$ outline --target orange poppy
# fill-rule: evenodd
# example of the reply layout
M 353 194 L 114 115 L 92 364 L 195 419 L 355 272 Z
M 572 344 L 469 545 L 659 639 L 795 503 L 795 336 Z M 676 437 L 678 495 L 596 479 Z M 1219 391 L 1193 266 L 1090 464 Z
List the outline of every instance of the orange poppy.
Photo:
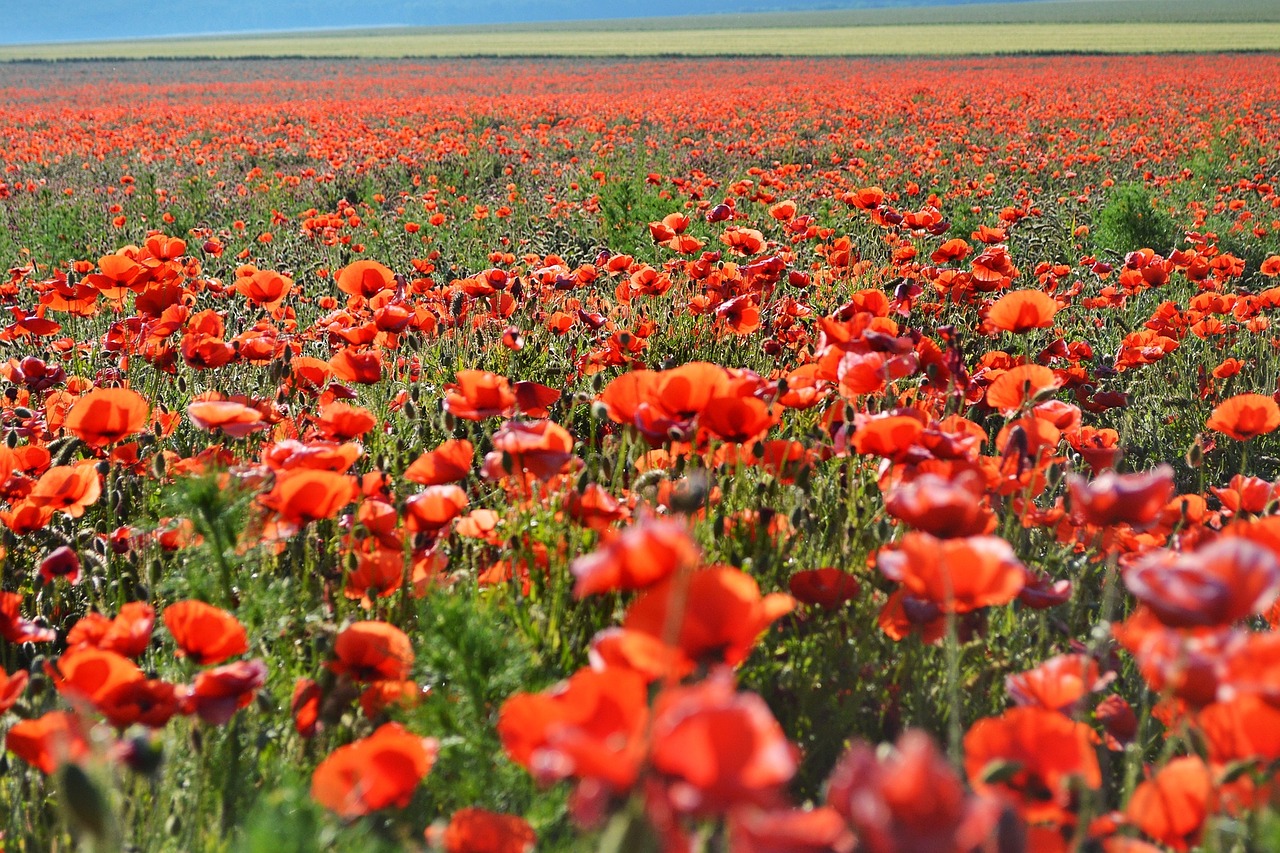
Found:
M 29 673 L 25 670 L 20 670 L 11 675 L 0 668 L 0 714 L 6 713 L 17 701 L 25 689 L 29 679 Z
M 279 472 L 274 487 L 259 499 L 264 506 L 276 512 L 287 521 L 297 524 L 306 524 L 316 520 L 334 517 L 339 511 L 358 496 L 358 487 L 353 477 L 331 471 L 298 468 Z
M 749 853 L 842 853 L 849 853 L 857 849 L 855 836 L 841 816 L 833 809 L 825 807 L 767 809 L 744 807 L 732 810 L 727 821 L 727 849 Z
M 1195 716 L 1195 726 L 1203 737 L 1210 763 L 1219 766 L 1241 761 L 1267 763 L 1280 759 L 1280 707 L 1255 694 L 1240 694 L 1231 700 L 1211 703 L 1202 708 Z
M 404 474 L 405 479 L 425 486 L 440 485 L 454 482 L 464 479 L 470 471 L 474 458 L 474 447 L 471 442 L 465 439 L 451 439 L 444 442 L 432 451 L 425 452 L 407 468 Z
M 536 834 L 527 821 L 516 815 L 497 813 L 475 807 L 466 807 L 455 812 L 434 845 L 443 848 L 446 853 L 531 853 L 536 845 Z M 432 841 L 433 833 L 427 830 L 428 841 Z
M 720 668 L 701 681 L 664 692 L 656 699 L 651 736 L 651 764 L 666 779 L 668 804 L 677 811 L 697 815 L 721 814 L 744 805 L 772 806 L 781 802 L 783 788 L 799 767 L 799 755 L 762 698 L 754 693 L 735 691 L 732 673 Z
M 78 518 L 83 514 L 86 507 L 95 503 L 101 495 L 101 480 L 93 460 L 85 460 L 74 465 L 52 467 L 41 476 L 28 495 L 26 502 L 37 509 L 50 510 L 60 510 L 72 518 Z
M 736 444 L 747 444 L 761 438 L 780 419 L 767 403 L 757 397 L 736 395 L 710 399 L 699 417 L 699 424 L 720 440 Z
M 980 608 L 1005 604 L 1013 600 L 1026 583 L 1027 570 L 1015 555 L 1009 543 L 999 537 L 986 535 L 949 539 L 938 539 L 926 533 L 913 531 L 905 535 L 896 550 L 882 550 L 878 557 L 879 570 L 888 578 L 902 583 L 908 595 L 935 604 L 944 612 L 966 613 Z
M 986 402 L 988 406 L 1007 415 L 1013 414 L 1046 392 L 1058 387 L 1058 380 L 1052 369 L 1038 364 L 1016 366 L 1004 372 L 988 387 L 986 394 Z
M 826 801 L 852 827 L 867 850 L 888 851 L 965 851 L 978 849 L 983 841 L 993 837 L 1001 809 L 995 801 L 968 795 L 958 775 L 927 734 L 914 728 L 903 733 L 892 750 L 881 751 L 862 741 L 855 741 L 838 761 L 827 782 Z
M 188 415 L 197 428 L 207 431 L 218 431 L 232 438 L 241 438 L 268 425 L 259 410 L 239 402 L 227 400 L 207 400 L 194 402 L 188 405 L 187 410 Z
M 1033 669 L 1006 677 L 1006 691 L 1016 705 L 1036 706 L 1070 715 L 1087 696 L 1102 689 L 1114 679 L 1114 673 L 1101 674 L 1097 661 L 1080 654 L 1068 654 L 1051 657 Z
M 505 377 L 487 371 L 477 370 L 461 370 L 456 375 L 456 383 L 446 386 L 444 409 L 458 418 L 477 421 L 497 416 L 510 416 L 516 403 L 516 395 L 509 382 Z
M 277 272 L 247 267 L 237 271 L 239 275 L 234 283 L 234 288 L 252 304 L 271 309 L 277 307 L 293 288 L 294 280 Z
M 995 525 L 994 513 L 985 503 L 986 485 L 981 476 L 971 471 L 966 471 L 950 479 L 926 472 L 889 490 L 885 498 L 885 507 L 889 514 L 913 527 L 941 538 L 962 537 L 989 532 Z
M 79 717 L 71 712 L 51 711 L 38 718 L 19 721 L 10 727 L 5 738 L 6 749 L 47 774 L 51 774 L 63 763 L 80 761 L 90 753 L 91 748 Z
M 580 490 L 572 490 L 565 496 L 564 507 L 570 518 L 582 525 L 597 531 L 606 530 L 617 521 L 627 518 L 630 514 L 628 508 L 617 500 L 603 487 L 596 483 L 589 483 Z
M 248 651 L 247 635 L 244 627 L 231 613 L 198 600 L 190 599 L 177 602 L 165 608 L 162 614 L 162 620 L 179 648 L 178 655 L 190 657 L 195 663 L 202 666 L 219 663 Z
M 1206 424 L 1207 428 L 1224 434 L 1238 441 L 1247 441 L 1280 428 L 1280 407 L 1273 398 L 1262 394 L 1246 393 L 1231 397 L 1215 407 Z
M 756 582 L 750 575 L 730 566 L 713 566 L 694 572 L 688 579 L 686 592 L 681 603 L 683 611 L 676 644 L 686 658 L 694 662 L 709 661 L 737 665 L 747 657 L 759 636 L 775 621 L 793 609 L 796 601 L 789 595 L 775 592 L 762 597 Z M 629 607 L 624 622 L 625 627 L 663 640 L 667 635 L 670 609 L 678 576 L 670 576 L 652 587 Z
M 579 598 L 604 592 L 644 589 L 664 579 L 682 568 L 691 569 L 700 561 L 700 551 L 685 525 L 677 521 L 645 517 L 616 536 L 605 541 L 592 553 L 576 559 L 570 564 L 570 570 L 577 580 L 573 594 Z
M 1016 707 L 998 717 L 981 719 L 971 726 L 964 738 L 965 769 L 972 786 L 978 793 L 1008 798 L 1028 823 L 1069 821 L 1074 779 L 1089 789 L 1099 789 L 1102 783 L 1101 772 L 1093 744 L 1094 736 L 1092 729 L 1059 713 L 1036 707 Z M 993 775 L 993 766 L 1006 768 Z
M 384 265 L 372 260 L 359 260 L 339 270 L 334 277 L 339 290 L 352 296 L 369 298 L 396 286 L 395 273 Z
M 361 437 L 375 427 L 378 422 L 374 414 L 365 408 L 340 402 L 331 402 L 321 409 L 315 422 L 317 430 L 327 439 L 338 441 L 345 441 Z
M 407 680 L 414 661 L 414 654 L 410 640 L 400 629 L 386 622 L 370 620 L 354 623 L 339 633 L 334 645 L 334 659 L 327 665 L 334 673 L 348 675 L 359 682 L 386 679 Z
M 40 627 L 34 622 L 23 618 L 20 613 L 23 598 L 22 594 L 13 592 L 0 592 L 0 636 L 10 643 L 19 644 L 25 643 L 50 642 L 56 639 L 56 631 Z
M 1053 297 L 1040 290 L 1020 290 L 1009 292 L 993 303 L 986 315 L 986 324 L 989 329 L 1018 333 L 1052 326 L 1058 307 Z
M 634 783 L 644 755 L 644 736 L 649 714 L 646 680 L 631 670 L 610 667 L 600 670 L 582 668 L 565 682 L 541 693 L 515 693 L 502 704 L 496 728 L 507 756 L 542 781 L 555 781 L 569 777 L 598 780 L 615 793 L 626 793 Z
M 1123 573 L 1125 585 L 1163 624 L 1177 628 L 1200 626 L 1227 626 L 1249 616 L 1265 612 L 1280 596 L 1280 563 L 1271 550 L 1244 538 L 1224 536 L 1191 553 L 1182 554 L 1166 551 L 1154 552 Z
M 58 660 L 56 665 L 46 663 L 46 671 L 59 693 L 88 702 L 99 708 L 115 692 L 131 682 L 145 680 L 145 675 L 132 661 L 117 653 L 91 648 L 67 651 Z
M 262 660 L 254 659 L 247 661 L 241 661 L 201 671 L 192 683 L 180 696 L 182 712 L 188 714 L 194 713 L 204 721 L 216 725 L 226 724 L 236 711 L 248 706 L 266 679 L 267 667 Z
M 518 381 L 511 386 L 515 396 L 515 408 L 525 415 L 532 418 L 545 418 L 549 416 L 549 407 L 562 397 L 561 391 L 541 384 L 529 381 Z
M 1147 472 L 1122 475 L 1109 470 L 1089 482 L 1075 475 L 1068 475 L 1067 483 L 1071 509 L 1074 516 L 1085 523 L 1100 527 L 1108 527 L 1122 522 L 1141 529 L 1155 522 L 1174 493 L 1173 469 L 1165 463 Z
M 344 381 L 366 384 L 375 384 L 381 381 L 383 362 L 381 351 L 376 349 L 358 350 L 351 347 L 345 347 L 329 359 L 328 365 L 334 376 Z
M 409 531 L 434 533 L 440 530 L 462 514 L 469 502 L 465 492 L 459 486 L 452 484 L 427 486 L 422 492 L 408 498 L 404 503 L 405 523 Z
M 390 806 L 402 808 L 408 805 L 417 787 L 434 765 L 439 749 L 438 740 L 414 736 L 397 723 L 386 723 L 367 737 L 336 749 L 317 766 L 312 776 L 311 795 L 319 803 L 344 818 L 353 818 Z
M 145 398 L 136 392 L 125 388 L 94 388 L 78 400 L 67 414 L 64 426 L 83 441 L 91 446 L 100 447 L 117 442 L 146 428 L 150 413 L 150 407 Z
M 880 415 L 868 419 L 854 431 L 851 441 L 854 450 L 861 454 L 877 455 L 892 459 L 898 459 L 904 456 L 917 444 L 925 430 L 925 426 L 920 419 L 912 415 Z
M 486 455 L 481 469 L 484 477 L 493 480 L 526 471 L 538 480 L 546 480 L 563 471 L 574 457 L 573 450 L 574 440 L 567 430 L 552 421 L 541 420 L 522 422 L 507 421 L 491 437 L 492 451 Z
M 1207 820 L 1217 809 L 1217 793 L 1209 767 L 1198 756 L 1175 758 L 1159 770 L 1154 777 L 1141 783 L 1134 791 L 1125 810 L 1125 817 L 1148 837 L 1177 851 L 1187 851 L 1198 845 Z

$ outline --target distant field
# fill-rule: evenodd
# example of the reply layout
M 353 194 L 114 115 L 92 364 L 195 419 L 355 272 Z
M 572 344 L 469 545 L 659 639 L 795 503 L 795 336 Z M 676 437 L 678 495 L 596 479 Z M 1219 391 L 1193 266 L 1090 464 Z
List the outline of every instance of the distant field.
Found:
M 796 55 L 860 55 L 977 54 L 1040 52 L 1210 52 L 1236 50 L 1280 50 L 1280 22 L 1152 23 L 949 23 L 825 26 L 819 25 L 721 26 L 716 28 L 626 29 L 597 22 L 593 27 L 546 29 L 522 28 L 385 30 L 112 41 L 0 47 L 0 60 L 288 57 L 346 57 L 369 58 L 487 56 Z M 1032 3 L 1030 7 L 1071 6 L 1063 3 Z M 791 16 L 792 21 L 809 21 L 811 16 Z M 1116 7 L 1139 4 L 1115 0 Z M 916 18 L 930 17 L 915 9 Z

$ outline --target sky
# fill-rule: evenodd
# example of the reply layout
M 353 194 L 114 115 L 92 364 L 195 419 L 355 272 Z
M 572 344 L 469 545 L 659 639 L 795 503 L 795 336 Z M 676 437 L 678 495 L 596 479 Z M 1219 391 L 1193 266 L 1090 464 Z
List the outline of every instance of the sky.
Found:
M 589 2 L 585 0 L 53 0 L 47 3 L 30 0 L 0 0 L 0 44 L 155 37 L 172 35 L 375 26 L 429 26 L 741 12 L 904 5 L 919 5 L 930 0 L 666 0 Z

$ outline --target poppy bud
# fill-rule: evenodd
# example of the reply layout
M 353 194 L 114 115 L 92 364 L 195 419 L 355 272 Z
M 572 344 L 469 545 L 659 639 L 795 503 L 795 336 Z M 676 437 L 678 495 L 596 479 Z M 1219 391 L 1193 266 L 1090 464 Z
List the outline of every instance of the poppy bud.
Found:
M 709 495 L 709 483 L 705 474 L 700 471 L 694 471 L 674 484 L 671 496 L 671 507 L 678 512 L 686 514 L 691 514 L 698 511 L 705 505 Z M 717 538 L 723 535 L 724 525 L 724 518 L 722 514 L 717 516 L 716 523 L 718 529 Z
M 58 778 L 66 813 L 70 823 L 98 839 L 105 839 L 111 823 L 110 809 L 106 798 L 98 786 L 77 763 L 66 761 L 58 771 Z
M 13 449 L 18 445 L 18 437 L 16 431 L 10 430 L 6 436 L 6 444 L 8 448 Z
M 1185 454 L 1185 460 L 1188 466 L 1192 468 L 1200 468 L 1204 463 L 1205 459 L 1203 446 L 1199 437 L 1197 437 Z

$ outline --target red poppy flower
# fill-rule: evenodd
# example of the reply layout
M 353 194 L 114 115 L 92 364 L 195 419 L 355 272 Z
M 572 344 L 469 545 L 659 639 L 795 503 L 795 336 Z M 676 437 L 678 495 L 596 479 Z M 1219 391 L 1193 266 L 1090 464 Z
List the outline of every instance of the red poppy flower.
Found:
M 188 656 L 199 665 L 217 664 L 248 651 L 247 635 L 244 627 L 233 615 L 224 610 L 197 600 L 185 600 L 170 605 L 162 612 L 162 619 L 179 648 L 178 656 Z
M 292 289 L 294 282 L 292 278 L 270 270 L 259 270 L 249 267 L 238 271 L 238 276 L 234 283 L 235 289 L 251 303 L 271 309 L 279 305 Z
M 869 851 L 972 851 L 993 834 L 1000 810 L 998 803 L 969 796 L 957 774 L 928 735 L 917 729 L 901 734 L 893 751 L 879 751 L 857 740 L 838 761 L 827 782 L 826 802 L 855 829 L 862 845 Z
M 1121 475 L 1109 470 L 1089 482 L 1075 475 L 1068 475 L 1067 485 L 1072 513 L 1085 523 L 1100 527 L 1109 527 L 1116 524 L 1125 523 L 1137 528 L 1144 528 L 1155 522 L 1174 493 L 1173 469 L 1165 463 L 1147 472 Z
M 377 426 L 377 418 L 366 408 L 333 401 L 322 408 L 316 420 L 316 428 L 324 438 L 339 441 L 347 441 L 364 435 Z
M 19 721 L 10 727 L 5 738 L 6 749 L 47 774 L 51 774 L 63 763 L 79 761 L 90 753 L 90 746 L 79 717 L 71 712 L 51 711 L 38 718 Z
M 73 586 L 79 583 L 81 578 L 81 564 L 78 556 L 70 547 L 63 545 L 51 552 L 41 560 L 38 570 L 38 576 L 42 583 L 49 583 L 58 578 L 64 578 Z
M 1246 393 L 1231 397 L 1215 407 L 1206 424 L 1207 428 L 1224 434 L 1238 441 L 1248 441 L 1260 435 L 1269 433 L 1280 427 L 1280 406 L 1269 396 L 1253 393 Z
M 98 706 L 115 691 L 130 682 L 146 680 L 144 674 L 132 661 L 117 653 L 90 648 L 67 651 L 55 664 L 46 664 L 47 672 L 59 692 Z
M 789 591 L 794 598 L 803 603 L 820 607 L 825 610 L 834 610 L 857 595 L 860 587 L 856 578 L 850 573 L 834 567 L 824 567 L 816 569 L 798 571 L 792 574 L 789 580 Z
M 1252 615 L 1264 612 L 1280 595 L 1280 563 L 1270 550 L 1243 538 L 1223 537 L 1192 553 L 1181 554 L 1165 551 L 1155 552 L 1124 573 L 1124 581 L 1130 592 L 1148 607 L 1161 622 L 1172 627 L 1226 626 Z
M 95 503 L 101 495 L 101 479 L 92 460 L 85 460 L 74 465 L 52 467 L 41 476 L 27 496 L 27 502 L 38 509 L 60 510 L 73 519 L 83 515 L 85 508 Z
M 646 681 L 639 674 L 623 668 L 581 669 L 567 681 L 543 693 L 516 693 L 505 701 L 499 713 L 497 729 L 507 756 L 544 782 L 571 777 L 598 780 L 617 793 L 627 792 L 634 782 L 644 755 L 644 734 L 649 715 Z
M 462 514 L 469 502 L 465 492 L 459 486 L 452 484 L 428 486 L 420 493 L 407 498 L 404 505 L 406 527 L 411 531 L 433 533 L 440 530 Z
M 531 418 L 545 418 L 549 416 L 549 407 L 562 397 L 561 391 L 541 384 L 529 381 L 520 381 L 513 384 L 512 388 L 515 396 L 515 407 L 518 411 Z
M 791 744 L 764 701 L 757 694 L 735 691 L 731 672 L 721 668 L 699 682 L 662 693 L 656 701 L 651 738 L 651 762 L 655 770 L 666 777 L 668 803 L 678 812 L 700 815 L 722 814 L 734 807 L 746 805 L 773 806 L 782 800 L 782 789 L 798 769 L 798 750 Z
M 729 566 L 713 566 L 695 572 L 689 577 L 687 591 L 680 602 L 683 612 L 676 644 L 689 660 L 719 662 L 735 666 L 746 658 L 761 633 L 776 620 L 793 609 L 795 602 L 789 595 L 778 593 L 761 596 L 757 582 L 744 572 Z M 669 613 L 679 576 L 671 576 L 660 582 L 631 604 L 623 624 L 628 630 L 641 631 L 659 639 L 667 637 Z
M 339 270 L 335 275 L 335 281 L 340 291 L 354 296 L 368 298 L 395 287 L 395 273 L 385 266 L 373 260 L 359 260 Z
M 856 839 L 841 816 L 830 807 L 765 809 L 742 807 L 731 811 L 728 821 L 728 848 L 738 853 L 851 853 L 856 849 Z
M 685 525 L 677 521 L 646 517 L 602 544 L 592 553 L 574 560 L 569 569 L 577 579 L 573 594 L 578 598 L 611 591 L 644 589 L 664 579 L 681 568 L 692 568 L 699 562 L 700 552 Z
M 988 388 L 986 394 L 987 405 L 1008 415 L 1015 413 L 1028 403 L 1047 391 L 1058 387 L 1058 380 L 1052 369 L 1036 364 L 1018 366 L 1003 372 Z
M 1217 793 L 1209 767 L 1199 758 L 1193 756 L 1173 759 L 1152 778 L 1142 783 L 1135 789 L 1125 810 L 1125 816 L 1147 836 L 1177 851 L 1186 851 L 1198 845 L 1207 819 L 1217 808 Z
M 492 451 L 486 455 L 482 467 L 482 475 L 491 480 L 525 472 L 540 480 L 545 480 L 562 472 L 573 458 L 574 439 L 562 426 L 547 420 L 522 422 L 508 421 L 491 437 Z
M 1006 689 L 1012 701 L 1019 705 L 1040 707 L 1069 714 L 1090 694 L 1101 690 L 1115 678 L 1114 672 L 1102 675 L 1095 660 L 1079 654 L 1068 654 L 1051 657 L 1035 668 L 1006 678 Z
M 78 400 L 67 414 L 64 426 L 88 445 L 100 447 L 117 442 L 146 428 L 151 408 L 144 397 L 136 392 L 125 388 L 94 388 Z
M 359 681 L 386 679 L 401 680 L 407 679 L 414 661 L 414 653 L 408 637 L 398 628 L 386 622 L 370 620 L 354 623 L 339 633 L 334 646 L 334 660 L 329 663 L 329 669 L 338 674 L 346 674 Z
M 468 420 L 481 420 L 498 416 L 510 416 L 516 402 L 516 395 L 506 378 L 488 371 L 476 370 L 463 370 L 457 372 L 455 384 L 446 386 L 444 405 L 446 411 L 458 417 Z
M 1229 701 L 1209 703 L 1195 715 L 1195 726 L 1203 737 L 1207 750 L 1207 757 L 1211 764 L 1221 766 L 1240 761 L 1267 763 L 1280 759 L 1280 707 L 1255 694 L 1242 694 Z
M 278 472 L 274 488 L 259 498 L 263 505 L 276 512 L 286 520 L 296 524 L 306 524 L 316 520 L 334 517 L 338 512 L 358 496 L 358 486 L 352 477 L 330 471 L 301 468 Z
M 1053 297 L 1039 290 L 1021 290 L 1009 292 L 996 301 L 987 313 L 986 322 L 990 329 L 1019 333 L 1052 326 L 1058 307 Z
M 925 533 L 912 531 L 903 537 L 897 550 L 882 550 L 877 558 L 880 571 L 889 579 L 901 582 L 908 595 L 935 604 L 944 612 L 964 613 L 984 607 L 1006 604 L 1014 599 L 1026 583 L 1027 571 L 1006 541 L 997 536 L 975 536 L 942 540 Z
M 345 347 L 329 359 L 328 366 L 339 380 L 364 384 L 375 384 L 381 381 L 383 361 L 381 351 L 376 349 L 360 350 L 350 347 Z
M 227 400 L 206 400 L 190 403 L 187 408 L 188 415 L 197 428 L 207 431 L 219 431 L 231 438 L 241 438 L 268 425 L 259 410 L 239 402 Z
M 19 670 L 11 675 L 0 668 L 0 714 L 5 713 L 16 703 L 27 685 L 29 678 L 29 673 L 25 670 Z
M 942 538 L 969 536 L 988 532 L 995 524 L 994 513 L 985 505 L 986 483 L 976 472 L 966 471 L 951 479 L 928 473 L 923 473 L 891 489 L 885 497 L 885 507 L 890 514 L 915 528 Z
M 317 766 L 312 776 L 311 795 L 319 803 L 344 818 L 353 818 L 390 806 L 402 808 L 408 805 L 417 787 L 434 765 L 439 748 L 438 740 L 414 736 L 397 723 L 386 723 L 367 737 L 336 749 Z
M 1028 822 L 1062 822 L 1068 820 L 1073 779 L 1093 790 L 1102 786 L 1101 772 L 1093 744 L 1094 736 L 1090 728 L 1059 713 L 1036 707 L 1017 707 L 998 717 L 981 719 L 970 728 L 964 739 L 965 769 L 971 784 L 978 793 L 1001 796 L 1010 800 Z
M 98 613 L 90 613 L 78 620 L 66 635 L 69 649 L 88 647 L 115 652 L 129 658 L 136 658 L 144 652 L 149 644 L 155 618 L 154 609 L 142 602 L 130 602 L 122 606 L 120 612 L 113 620 Z
M 51 642 L 56 639 L 57 633 L 52 629 L 42 628 L 33 622 L 22 618 L 20 611 L 23 597 L 20 593 L 8 592 L 0 592 L 0 636 L 9 642 L 15 644 L 45 642 Z
M 445 441 L 435 449 L 424 453 L 407 468 L 404 474 L 405 479 L 426 486 L 439 485 L 456 482 L 465 478 L 470 471 L 474 458 L 474 448 L 471 442 L 464 439 L 451 439 Z
M 236 711 L 249 705 L 260 687 L 266 682 L 267 666 L 261 659 L 246 660 L 201 671 L 190 686 L 180 696 L 182 713 L 198 715 L 203 721 L 216 725 L 226 724 Z
M 532 853 L 536 844 L 536 834 L 527 821 L 516 815 L 497 813 L 474 807 L 460 809 L 452 815 L 448 825 L 440 835 L 436 846 L 443 847 L 445 853 Z M 428 829 L 428 841 L 433 836 Z

